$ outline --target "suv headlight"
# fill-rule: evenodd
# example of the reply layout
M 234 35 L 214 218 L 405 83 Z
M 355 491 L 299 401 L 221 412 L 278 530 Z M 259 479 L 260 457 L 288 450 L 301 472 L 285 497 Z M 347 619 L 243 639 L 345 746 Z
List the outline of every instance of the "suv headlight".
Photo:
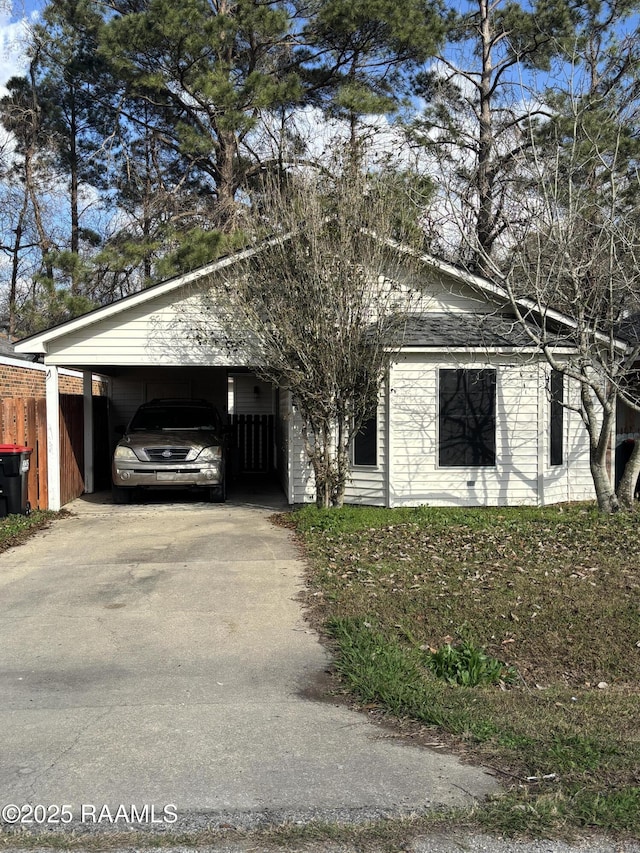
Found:
M 202 449 L 197 458 L 198 461 L 216 462 L 221 460 L 222 456 L 222 446 L 210 446 Z
M 117 445 L 114 452 L 114 461 L 126 461 L 137 460 L 137 457 L 134 452 L 130 447 L 123 445 Z

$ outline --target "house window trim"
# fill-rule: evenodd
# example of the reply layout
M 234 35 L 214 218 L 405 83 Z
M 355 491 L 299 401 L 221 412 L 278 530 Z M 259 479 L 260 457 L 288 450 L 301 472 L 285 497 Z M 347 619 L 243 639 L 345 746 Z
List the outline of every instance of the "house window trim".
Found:
M 471 365 L 453 366 L 437 366 L 436 371 L 436 415 L 435 419 L 436 429 L 435 466 L 436 470 L 449 472 L 454 471 L 472 473 L 476 475 L 480 472 L 487 471 L 497 471 L 499 467 L 498 454 L 498 429 L 497 406 L 497 390 L 500 370 L 494 365 L 485 365 L 479 366 Z M 468 372 L 492 371 L 495 376 L 495 383 L 496 395 L 494 399 L 494 462 L 490 465 L 444 465 L 440 463 L 441 422 L 440 413 L 440 390 L 441 374 L 442 370 L 460 370 Z
M 375 445 L 375 463 L 371 464 L 355 462 L 355 448 L 356 436 L 353 437 L 350 443 L 350 465 L 352 470 L 357 471 L 375 471 L 380 470 L 380 421 L 379 412 L 376 410 L 371 418 L 366 419 L 364 423 L 374 420 L 376 424 Z

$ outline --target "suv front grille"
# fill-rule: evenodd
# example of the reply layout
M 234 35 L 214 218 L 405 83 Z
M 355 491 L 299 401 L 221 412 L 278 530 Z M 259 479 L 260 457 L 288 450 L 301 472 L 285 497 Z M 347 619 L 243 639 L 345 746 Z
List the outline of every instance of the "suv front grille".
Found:
M 145 448 L 145 451 L 150 461 L 157 462 L 164 462 L 171 463 L 179 461 L 185 461 L 190 449 L 187 447 L 156 447 L 154 448 Z

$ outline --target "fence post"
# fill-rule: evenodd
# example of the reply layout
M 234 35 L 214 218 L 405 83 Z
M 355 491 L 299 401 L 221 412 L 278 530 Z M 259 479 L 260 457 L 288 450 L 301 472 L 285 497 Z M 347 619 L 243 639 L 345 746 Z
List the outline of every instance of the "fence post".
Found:
M 83 371 L 83 408 L 84 430 L 84 489 L 86 493 L 94 493 L 94 442 L 93 419 L 92 376 L 92 371 Z
M 59 393 L 58 370 L 56 366 L 48 365 L 46 372 L 46 404 L 47 426 L 47 459 L 48 503 L 49 509 L 57 511 L 61 508 L 60 470 L 60 454 Z

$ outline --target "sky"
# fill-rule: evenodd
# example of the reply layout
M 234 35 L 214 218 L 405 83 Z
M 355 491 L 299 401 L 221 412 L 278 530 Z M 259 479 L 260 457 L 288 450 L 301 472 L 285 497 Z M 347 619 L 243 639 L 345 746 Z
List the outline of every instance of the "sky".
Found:
M 33 0 L 29 0 L 26 6 L 22 3 L 13 4 L 10 0 L 0 0 L 0 94 L 6 94 L 5 84 L 10 77 L 19 74 L 24 74 L 27 69 L 26 47 L 25 40 L 26 28 L 28 21 L 37 19 L 39 2 Z

